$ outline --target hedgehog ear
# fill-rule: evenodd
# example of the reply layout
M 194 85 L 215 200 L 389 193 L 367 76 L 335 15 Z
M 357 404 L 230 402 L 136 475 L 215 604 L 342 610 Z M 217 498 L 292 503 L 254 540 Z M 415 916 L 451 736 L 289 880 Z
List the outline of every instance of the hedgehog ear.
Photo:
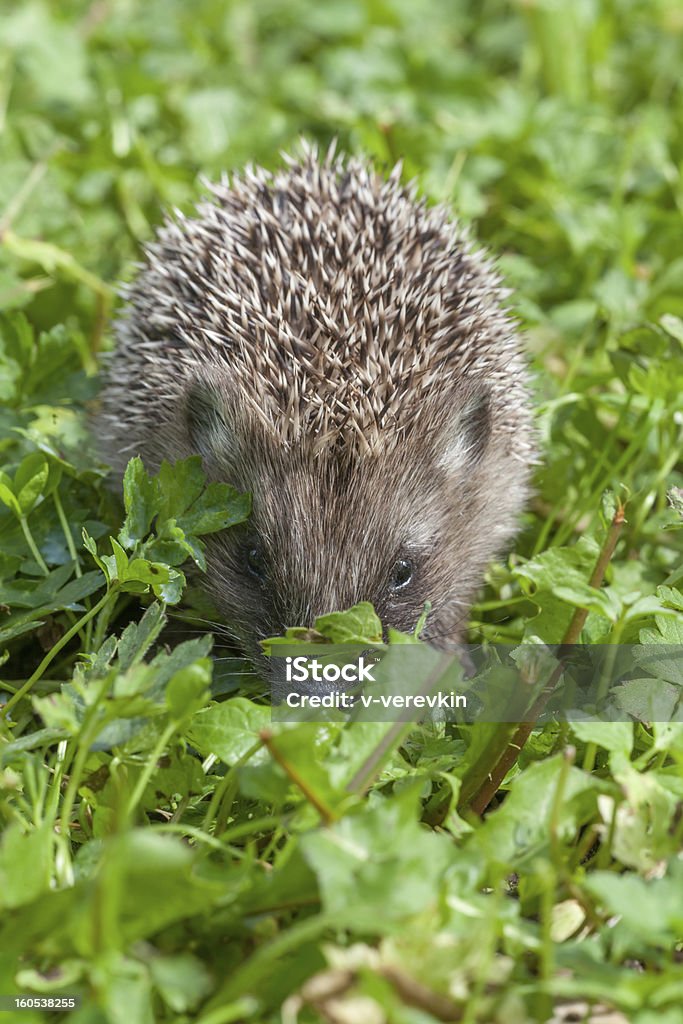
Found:
M 469 395 L 463 405 L 459 406 L 447 422 L 446 427 L 442 432 L 439 447 L 439 465 L 446 470 L 451 472 L 459 469 L 476 467 L 483 458 L 488 446 L 491 432 L 491 411 L 490 394 L 488 389 L 482 387 Z
M 224 458 L 233 447 L 231 440 L 233 432 L 227 418 L 225 406 L 220 390 L 207 381 L 199 379 L 192 382 L 186 393 L 186 417 L 191 445 L 193 449 L 205 459 Z

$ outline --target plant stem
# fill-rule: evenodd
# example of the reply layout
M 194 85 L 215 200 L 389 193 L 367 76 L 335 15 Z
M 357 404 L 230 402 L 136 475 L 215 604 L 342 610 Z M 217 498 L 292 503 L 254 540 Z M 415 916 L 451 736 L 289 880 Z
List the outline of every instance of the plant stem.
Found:
M 228 827 L 224 832 L 219 835 L 219 840 L 226 844 L 234 841 L 244 836 L 249 836 L 257 833 L 275 829 L 284 824 L 288 824 L 287 817 L 283 817 L 278 815 L 268 815 Z
M 62 648 L 78 633 L 87 622 L 101 611 L 110 600 L 115 597 L 116 590 L 110 589 L 103 596 L 97 604 L 74 624 L 57 642 L 47 653 L 34 672 L 25 683 L 9 700 L 0 710 L 0 717 L 6 717 L 13 706 L 18 703 L 41 677 L 48 666 L 54 659 Z
M 300 775 L 280 752 L 273 740 L 273 733 L 269 730 L 265 729 L 260 732 L 260 738 L 273 758 L 283 769 L 292 781 L 298 787 L 305 797 L 318 812 L 326 824 L 332 824 L 335 817 L 333 811 L 327 805 L 309 785 L 305 779 Z
M 45 577 L 49 575 L 49 571 L 45 562 L 36 544 L 25 516 L 20 516 L 19 521 L 25 538 L 33 556 Z
M 100 609 L 100 604 L 102 613 L 99 617 L 96 625 L 92 648 L 96 653 L 101 646 L 104 640 L 104 635 L 108 626 L 113 608 L 113 602 L 111 606 L 101 602 L 93 608 L 93 615 L 89 617 L 88 621 L 91 621 Z
M 472 800 L 470 806 L 474 813 L 481 815 L 484 811 L 510 769 L 514 764 L 551 696 L 564 669 L 563 649 L 577 643 L 588 615 L 588 609 L 577 608 L 566 632 L 558 653 L 560 660 L 550 679 L 528 713 L 525 721 L 520 724 L 508 746 L 499 757 L 492 757 L 492 767 L 486 780 Z M 589 582 L 591 587 L 598 588 L 602 583 L 606 569 L 613 554 L 625 521 L 624 506 L 619 503 Z
M 60 523 L 66 542 L 69 553 L 75 565 L 75 573 L 77 577 L 82 577 L 82 572 L 77 551 L 68 524 L 60 497 L 57 488 L 53 492 L 53 499 Z
M 145 766 L 129 799 L 126 810 L 128 817 L 132 814 L 143 795 L 147 785 L 167 744 L 178 726 L 178 721 L 174 718 L 164 728 L 147 760 Z
M 208 832 L 212 821 L 218 810 L 224 795 L 233 780 L 236 770 L 250 759 L 262 746 L 261 740 L 258 740 L 233 764 L 220 781 L 215 789 L 204 817 L 202 827 L 204 831 Z
M 56 279 L 60 273 L 68 279 L 84 285 L 107 300 L 111 300 L 113 292 L 111 287 L 103 280 L 80 264 L 70 252 L 42 239 L 22 238 L 7 228 L 0 237 L 0 242 L 10 253 L 27 262 L 39 264 L 48 275 Z
M 85 763 L 90 753 L 90 746 L 96 735 L 100 725 L 97 719 L 97 711 L 105 695 L 110 680 L 106 676 L 99 684 L 99 689 L 92 704 L 87 708 L 78 734 L 73 738 L 71 750 L 77 750 L 71 768 L 68 749 L 65 753 L 63 770 L 69 770 L 69 777 L 61 809 L 59 837 L 64 860 L 63 873 L 71 872 L 71 860 L 68 842 L 70 834 L 70 818 Z

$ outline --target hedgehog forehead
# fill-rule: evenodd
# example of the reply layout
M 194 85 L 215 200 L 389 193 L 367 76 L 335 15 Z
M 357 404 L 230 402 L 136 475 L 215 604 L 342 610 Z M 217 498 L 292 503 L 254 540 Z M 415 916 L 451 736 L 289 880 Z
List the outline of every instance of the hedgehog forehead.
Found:
M 317 159 L 314 150 L 273 177 L 260 169 L 249 169 L 244 177 L 210 186 L 212 198 L 198 207 L 198 217 L 169 222 L 148 251 L 148 267 L 133 290 L 133 304 L 152 339 L 171 330 L 179 342 L 179 361 L 192 373 L 192 365 L 210 363 L 227 369 L 242 400 L 284 445 L 304 439 L 312 452 L 327 446 L 367 453 L 403 442 L 415 426 L 432 395 L 449 396 L 454 381 L 501 366 L 502 352 L 515 352 L 511 323 L 499 303 L 504 294 L 488 260 L 474 250 L 444 209 L 415 201 L 414 192 L 401 186 L 396 172 L 384 181 L 359 160 Z
M 367 567 L 375 563 L 383 569 L 401 554 L 429 550 L 439 532 L 443 504 L 435 493 L 440 484 L 424 465 L 407 466 L 405 462 L 385 456 L 338 458 L 331 449 L 312 458 L 299 449 L 288 453 L 289 459 L 258 459 L 251 473 L 253 492 L 253 526 L 269 548 L 287 566 L 300 563 L 315 572 L 316 558 L 328 563 L 318 567 L 322 573 L 333 564 L 338 575 L 353 574 L 361 564 Z

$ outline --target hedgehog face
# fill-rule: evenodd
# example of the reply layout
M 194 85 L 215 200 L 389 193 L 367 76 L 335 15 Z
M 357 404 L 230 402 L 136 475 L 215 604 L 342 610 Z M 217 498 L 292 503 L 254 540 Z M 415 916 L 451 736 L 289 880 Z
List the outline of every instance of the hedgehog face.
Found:
M 253 417 L 245 417 L 241 398 L 226 379 L 219 388 L 214 383 L 198 382 L 191 388 L 188 401 L 188 432 L 211 478 L 224 480 L 252 493 L 253 509 L 249 523 L 209 539 L 209 582 L 218 606 L 251 657 L 263 664 L 258 640 L 281 633 L 289 626 L 312 626 L 316 616 L 370 600 L 386 626 L 412 632 L 427 600 L 432 606 L 424 638 L 447 648 L 462 638 L 470 602 L 486 564 L 508 538 L 525 488 L 515 486 L 515 461 L 496 435 L 496 408 L 483 384 L 454 390 L 452 411 L 433 420 L 425 414 L 419 444 L 410 436 L 363 455 L 341 443 L 312 446 L 308 437 L 287 446 Z

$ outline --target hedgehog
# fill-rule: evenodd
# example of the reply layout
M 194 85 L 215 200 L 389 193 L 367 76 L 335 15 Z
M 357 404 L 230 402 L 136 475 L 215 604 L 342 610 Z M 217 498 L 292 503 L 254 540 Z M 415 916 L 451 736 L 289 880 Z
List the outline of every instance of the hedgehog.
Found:
M 400 164 L 384 177 L 367 160 L 305 146 L 273 173 L 254 166 L 211 185 L 192 217 L 174 211 L 159 229 L 133 282 L 124 288 L 125 305 L 114 327 L 117 344 L 106 372 L 96 427 L 102 454 L 120 479 L 130 456 L 140 455 L 148 469 L 199 453 L 208 478 L 228 482 L 253 496 L 249 522 L 207 538 L 206 586 L 242 652 L 259 664 L 262 640 L 293 626 L 312 626 L 316 616 L 369 600 L 386 626 L 410 633 L 428 601 L 431 607 L 422 638 L 448 650 L 462 642 L 471 604 L 488 564 L 513 539 L 528 492 L 534 445 L 528 367 L 496 266 L 443 205 L 427 205 L 414 184 L 402 185 Z

